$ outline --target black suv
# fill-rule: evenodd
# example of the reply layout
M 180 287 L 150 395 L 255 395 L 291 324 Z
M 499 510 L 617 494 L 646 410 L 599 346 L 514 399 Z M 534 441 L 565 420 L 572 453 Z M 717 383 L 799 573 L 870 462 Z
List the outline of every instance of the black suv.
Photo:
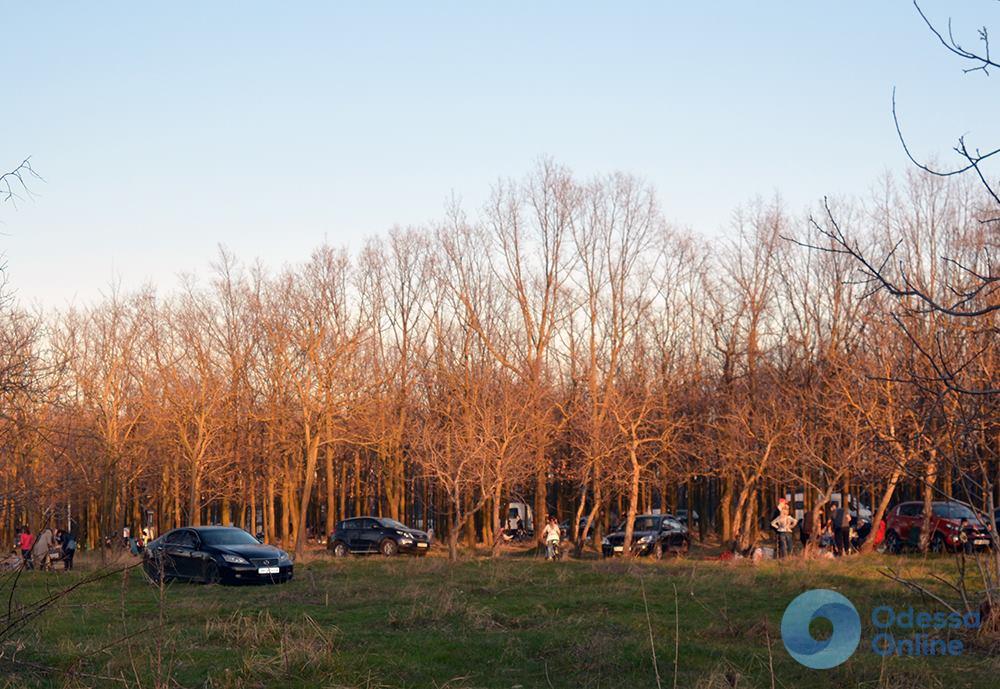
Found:
M 690 543 L 687 527 L 670 515 L 639 515 L 635 520 L 631 550 L 633 555 L 651 555 L 658 560 L 670 553 L 687 553 Z M 623 554 L 625 531 L 625 521 L 617 529 L 602 540 L 602 554 L 606 557 Z
M 424 555 L 430 550 L 430 541 L 427 533 L 410 528 L 399 522 L 387 518 L 359 517 L 338 522 L 334 532 L 329 536 L 327 547 L 336 557 L 343 557 L 349 554 L 380 553 L 386 556 L 391 556 L 401 553 Z

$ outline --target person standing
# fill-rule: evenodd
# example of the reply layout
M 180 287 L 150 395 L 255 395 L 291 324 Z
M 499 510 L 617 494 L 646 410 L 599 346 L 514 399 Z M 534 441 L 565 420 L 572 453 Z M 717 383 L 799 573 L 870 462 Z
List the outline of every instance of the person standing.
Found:
M 771 526 L 777 531 L 778 558 L 788 558 L 792 553 L 792 535 L 796 522 L 794 518 L 789 514 L 789 510 L 787 502 L 781 502 L 779 505 L 779 513 L 777 517 L 771 521 Z
M 61 545 L 64 570 L 69 571 L 73 569 L 73 560 L 77 547 L 77 543 L 75 537 L 71 531 L 64 531 L 62 534 Z
M 51 568 L 50 550 L 54 547 L 55 543 L 54 534 L 50 528 L 46 528 L 38 535 L 31 552 L 33 561 L 38 565 L 39 569 L 43 570 L 47 570 Z
M 546 547 L 546 559 L 549 560 L 555 559 L 561 536 L 558 522 L 554 516 L 550 516 L 546 525 L 542 533 L 542 538 Z
M 799 523 L 800 535 L 800 541 L 804 551 L 808 545 L 812 531 L 812 512 L 805 511 Z
M 850 517 L 849 512 L 844 506 L 837 503 L 833 503 L 834 510 L 833 519 L 834 543 L 834 549 L 835 555 L 839 556 L 848 554 L 850 550 Z
M 24 525 L 21 530 L 19 541 L 19 545 L 21 552 L 23 562 L 26 569 L 33 569 L 32 550 L 34 543 L 34 538 L 28 526 Z

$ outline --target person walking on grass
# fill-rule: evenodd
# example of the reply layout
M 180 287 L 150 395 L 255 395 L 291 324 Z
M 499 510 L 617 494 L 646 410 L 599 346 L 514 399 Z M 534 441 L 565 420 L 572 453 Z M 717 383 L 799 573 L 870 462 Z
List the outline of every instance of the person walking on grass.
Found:
M 23 562 L 26 569 L 33 569 L 32 550 L 35 540 L 28 526 L 24 525 L 21 529 L 19 540 L 19 549 L 20 547 Z
M 561 536 L 558 522 L 554 516 L 549 516 L 547 523 L 541 535 L 543 541 L 546 547 L 546 559 L 550 560 L 555 559 L 559 545 Z
M 797 521 L 789 513 L 788 503 L 783 501 L 779 505 L 779 513 L 777 517 L 772 520 L 771 525 L 777 532 L 777 554 L 779 558 L 786 558 L 792 555 L 792 534 Z
M 60 545 L 62 552 L 62 559 L 65 571 L 69 571 L 73 569 L 73 559 L 77 547 L 77 543 L 75 537 L 71 531 L 63 531 Z
M 53 532 L 50 528 L 46 528 L 38 535 L 31 552 L 33 561 L 37 564 L 39 569 L 43 570 L 47 570 L 51 569 L 51 565 L 50 550 L 55 546 L 55 540 Z

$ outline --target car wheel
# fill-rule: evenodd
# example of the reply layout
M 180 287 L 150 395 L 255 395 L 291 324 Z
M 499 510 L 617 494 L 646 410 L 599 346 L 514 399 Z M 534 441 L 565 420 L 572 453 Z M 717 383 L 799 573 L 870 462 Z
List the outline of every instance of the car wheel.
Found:
M 894 531 L 890 531 L 886 536 L 886 550 L 893 554 L 899 554 L 901 550 L 901 542 L 899 537 Z
M 654 559 L 658 560 L 662 560 L 665 553 L 665 549 L 664 545 L 662 541 L 658 541 L 655 545 L 653 551 L 653 555 Z
M 143 572 L 149 582 L 155 585 L 158 585 L 166 582 L 166 577 L 162 576 L 162 570 L 157 564 L 149 561 L 146 561 L 143 565 Z
M 349 553 L 347 546 L 342 542 L 336 542 L 332 548 L 332 552 L 334 556 L 339 558 L 346 557 Z
M 936 553 L 943 553 L 946 549 L 946 545 L 944 537 L 939 533 L 935 533 L 933 537 L 931 542 L 930 547 L 931 552 Z
M 391 539 L 385 539 L 380 545 L 380 551 L 382 555 L 389 557 L 396 555 L 398 552 L 398 546 L 396 542 Z
M 218 566 L 215 562 L 207 562 L 203 571 L 203 581 L 207 584 L 218 584 L 221 579 L 221 575 Z

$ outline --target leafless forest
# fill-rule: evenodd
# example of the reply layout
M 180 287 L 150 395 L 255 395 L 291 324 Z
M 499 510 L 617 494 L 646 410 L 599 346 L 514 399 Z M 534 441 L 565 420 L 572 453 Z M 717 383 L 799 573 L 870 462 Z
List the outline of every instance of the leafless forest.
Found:
M 849 492 L 872 505 L 876 522 L 893 499 L 953 496 L 988 510 L 1000 501 L 1000 416 L 997 409 L 997 294 L 991 264 L 998 247 L 997 223 L 985 222 L 993 201 L 974 180 L 914 172 L 901 179 L 880 179 L 866 198 L 833 200 L 809 214 L 792 213 L 776 200 L 761 200 L 734 211 L 727 239 L 711 240 L 671 225 L 655 194 L 643 181 L 620 173 L 585 181 L 546 160 L 523 179 L 497 183 L 483 209 L 447 208 L 436 226 L 397 228 L 353 251 L 322 245 L 300 264 L 277 269 L 220 251 L 202 278 L 182 280 L 172 291 L 110 289 L 101 302 L 65 310 L 26 311 L 7 290 L 0 316 L 0 538 L 11 543 L 16 526 L 73 523 L 81 543 L 91 547 L 150 516 L 159 532 L 180 524 L 235 523 L 300 551 L 310 533 L 326 533 L 342 517 L 372 512 L 427 526 L 455 552 L 462 542 L 494 546 L 509 499 L 533 503 L 536 515 L 557 513 L 581 547 L 607 531 L 610 520 L 655 508 L 693 507 L 702 516 L 692 533 L 749 544 L 779 494 L 805 490 L 807 508 L 818 510 L 834 492 Z

